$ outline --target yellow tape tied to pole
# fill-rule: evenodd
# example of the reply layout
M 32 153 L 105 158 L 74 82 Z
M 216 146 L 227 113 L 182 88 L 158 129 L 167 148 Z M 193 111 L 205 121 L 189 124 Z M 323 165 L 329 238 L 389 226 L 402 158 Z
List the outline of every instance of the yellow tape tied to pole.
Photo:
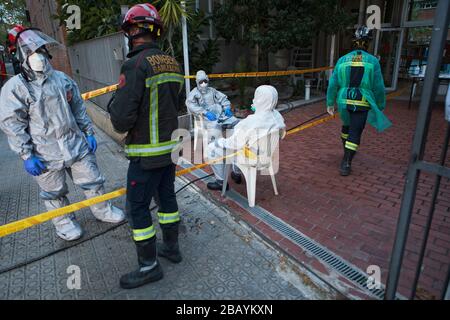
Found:
M 123 188 L 104 195 L 79 202 L 71 205 L 17 221 L 4 225 L 0 226 L 0 238 L 26 229 L 53 219 L 99 203 L 117 198 L 126 194 L 126 189 Z M 249 150 L 251 149 L 245 148 L 244 149 L 226 156 L 201 164 L 185 169 L 181 170 L 176 173 L 176 176 L 181 176 L 228 158 L 233 157 L 243 152 L 246 157 L 255 159 L 256 155 Z M 334 114 L 291 130 L 287 132 L 288 136 L 332 120 L 336 118 L 338 114 Z M 115 85 L 88 93 L 82 96 L 87 99 L 104 94 L 106 91 L 111 90 L 109 92 L 116 90 L 117 86 Z M 387 96 L 388 101 L 402 93 L 394 92 Z

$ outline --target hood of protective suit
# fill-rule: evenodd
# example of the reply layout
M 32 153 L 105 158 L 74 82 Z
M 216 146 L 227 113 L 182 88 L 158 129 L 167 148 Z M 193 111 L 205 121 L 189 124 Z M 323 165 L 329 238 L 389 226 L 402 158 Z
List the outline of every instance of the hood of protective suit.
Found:
M 252 107 L 255 108 L 255 114 L 267 112 L 270 112 L 274 110 L 278 102 L 278 94 L 277 90 L 273 87 L 268 85 L 264 85 L 257 88 L 253 101 Z
M 53 69 L 49 61 L 50 55 L 47 51 L 48 47 L 58 47 L 62 48 L 63 46 L 57 42 L 57 41 L 38 30 L 34 29 L 29 29 L 20 33 L 17 42 L 18 56 L 21 63 L 22 71 L 23 74 L 28 80 L 33 81 L 37 79 L 44 78 L 53 71 Z M 42 60 L 43 66 L 38 69 L 43 71 L 36 71 L 32 69 L 33 63 L 30 63 L 30 57 L 34 57 L 36 53 L 41 53 L 46 58 Z
M 204 92 L 208 89 L 209 85 L 209 79 L 205 71 L 201 70 L 199 71 L 198 71 L 196 75 L 196 79 L 197 87 L 200 92 Z M 208 81 L 208 84 L 206 86 L 202 86 L 201 87 L 200 82 L 203 81 L 206 80 Z
M 263 130 L 284 129 L 285 125 L 284 120 L 280 113 L 275 109 L 278 102 L 278 91 L 272 86 L 264 85 L 257 88 L 253 101 L 253 106 L 255 109 L 255 113 L 249 116 L 238 124 L 234 129 L 244 129 L 257 130 L 261 129 Z

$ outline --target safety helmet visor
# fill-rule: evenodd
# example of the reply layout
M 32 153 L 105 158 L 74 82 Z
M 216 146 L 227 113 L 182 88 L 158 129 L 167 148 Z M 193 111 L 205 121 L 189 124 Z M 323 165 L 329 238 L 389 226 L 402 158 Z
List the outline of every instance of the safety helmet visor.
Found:
M 55 47 L 62 46 L 61 44 L 51 37 L 38 30 L 29 29 L 20 33 L 17 42 L 17 47 L 20 52 L 24 58 L 27 58 L 38 50 L 44 46 L 46 46 L 47 49 Z

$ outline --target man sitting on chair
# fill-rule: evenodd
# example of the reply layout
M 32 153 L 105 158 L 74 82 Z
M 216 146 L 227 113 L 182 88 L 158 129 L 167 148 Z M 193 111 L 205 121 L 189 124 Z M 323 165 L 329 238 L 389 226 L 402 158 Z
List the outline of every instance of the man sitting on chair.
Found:
M 238 122 L 238 118 L 235 118 L 231 109 L 231 104 L 227 96 L 209 85 L 209 79 L 205 72 L 201 70 L 197 72 L 196 79 L 197 87 L 190 92 L 186 100 L 186 105 L 190 112 L 196 116 L 205 118 L 205 124 L 208 134 L 208 143 L 222 136 L 222 128 L 228 126 L 232 126 Z
M 233 134 L 228 139 L 220 138 L 209 144 L 207 152 L 209 160 L 220 158 L 234 151 L 240 150 L 246 146 L 250 146 L 255 143 L 261 138 L 274 130 L 282 130 L 286 128 L 283 118 L 279 112 L 275 110 L 278 100 L 278 91 L 273 87 L 268 85 L 264 85 L 257 88 L 253 101 L 252 109 L 255 113 L 240 121 L 234 128 Z M 211 190 L 222 190 L 225 172 L 225 164 L 222 162 L 211 166 L 215 175 L 216 181 L 208 184 L 207 187 Z M 233 165 L 232 179 L 239 183 L 241 178 L 235 171 Z

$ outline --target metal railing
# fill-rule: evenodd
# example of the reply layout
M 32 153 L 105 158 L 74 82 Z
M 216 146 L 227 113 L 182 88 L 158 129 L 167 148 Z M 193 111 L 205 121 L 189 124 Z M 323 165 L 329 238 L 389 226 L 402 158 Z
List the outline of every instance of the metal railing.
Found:
M 425 231 L 420 248 L 414 279 L 412 284 L 413 288 L 409 298 L 413 300 L 416 296 L 417 286 L 421 271 L 438 194 L 442 177 L 450 178 L 450 168 L 445 166 L 445 162 L 447 154 L 450 135 L 450 123 L 448 124 L 441 156 L 439 163 L 432 163 L 424 161 L 425 148 L 430 125 L 432 106 L 437 90 L 439 71 L 441 66 L 443 54 L 447 39 L 449 20 L 450 0 L 439 0 L 436 13 L 429 53 L 430 57 L 427 68 L 413 143 L 400 212 L 387 282 L 385 299 L 392 300 L 396 297 L 403 259 L 406 247 L 420 174 L 424 172 L 436 175 L 433 193 L 425 227 Z M 440 297 L 440 299 L 449 298 L 450 294 L 449 284 L 450 272 L 450 267 Z

